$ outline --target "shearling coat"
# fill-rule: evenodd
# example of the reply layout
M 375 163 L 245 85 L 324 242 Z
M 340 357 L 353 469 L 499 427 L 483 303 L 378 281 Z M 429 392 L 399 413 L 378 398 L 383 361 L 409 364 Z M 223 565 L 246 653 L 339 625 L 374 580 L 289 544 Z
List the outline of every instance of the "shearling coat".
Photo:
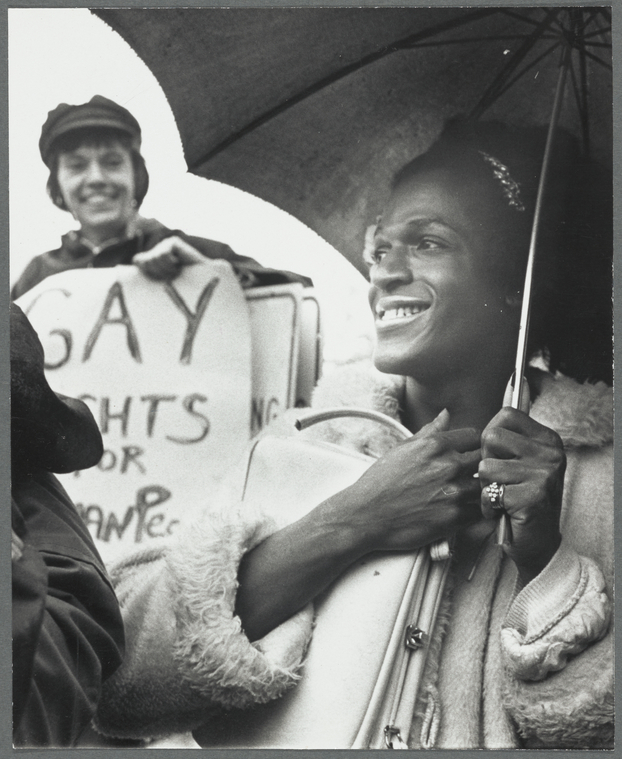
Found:
M 613 682 L 611 618 L 613 546 L 612 394 L 604 384 L 582 386 L 562 376 L 545 378 L 530 415 L 560 433 L 568 456 L 562 515 L 562 545 L 547 567 L 528 586 L 520 587 L 513 562 L 504 560 L 491 537 L 490 523 L 480 523 L 459 536 L 451 581 L 435 631 L 409 746 L 416 748 L 603 748 L 613 746 Z M 97 728 L 109 736 L 150 737 L 197 728 L 216 707 L 247 708 L 279 697 L 304 674 L 303 658 L 312 630 L 312 612 L 307 607 L 257 643 L 249 644 L 233 611 L 240 558 L 278 527 L 269 516 L 235 509 L 210 515 L 186 532 L 178 543 L 132 557 L 112 572 L 124 616 L 128 649 L 124 665 L 106 685 L 96 719 Z M 358 405 L 399 417 L 404 380 L 357 367 L 331 375 L 316 390 L 315 406 Z M 390 431 L 366 420 L 341 419 L 310 429 L 307 434 L 369 454 L 381 455 L 397 443 Z

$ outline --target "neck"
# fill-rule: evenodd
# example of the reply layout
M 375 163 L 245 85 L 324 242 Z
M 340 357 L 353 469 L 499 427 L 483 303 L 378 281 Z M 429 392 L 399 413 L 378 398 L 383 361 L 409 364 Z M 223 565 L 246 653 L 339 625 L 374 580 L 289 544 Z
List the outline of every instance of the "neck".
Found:
M 457 379 L 451 379 L 442 383 L 427 384 L 413 377 L 407 377 L 406 384 L 405 424 L 412 432 L 416 432 L 423 426 L 433 420 L 444 409 L 448 409 L 450 416 L 450 425 L 452 429 L 471 427 L 482 430 L 501 408 L 505 391 L 513 370 L 513 366 L 509 365 L 494 373 L 487 371 L 483 377 L 480 371 L 475 374 Z
M 80 237 L 91 247 L 96 250 L 114 242 L 134 235 L 136 231 L 136 227 L 138 215 L 136 214 L 126 223 L 119 225 L 118 224 L 94 227 L 81 227 L 80 232 Z

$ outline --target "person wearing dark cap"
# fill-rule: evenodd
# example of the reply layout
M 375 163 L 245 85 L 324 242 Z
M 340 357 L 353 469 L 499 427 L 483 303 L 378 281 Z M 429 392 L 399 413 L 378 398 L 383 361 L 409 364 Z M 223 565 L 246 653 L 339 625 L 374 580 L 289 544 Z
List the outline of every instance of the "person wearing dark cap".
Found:
M 66 270 L 89 267 L 105 267 L 135 263 L 146 275 L 156 279 L 174 278 L 184 266 L 199 262 L 204 258 L 223 259 L 231 263 L 243 287 L 298 282 L 309 285 L 309 279 L 293 273 L 264 268 L 251 258 L 237 255 L 227 244 L 185 234 L 178 230 L 170 230 L 156 220 L 142 218 L 138 212 L 149 186 L 149 178 L 145 162 L 140 152 L 141 130 L 139 123 L 127 109 L 100 95 L 95 95 L 89 102 L 78 105 L 61 104 L 51 111 L 43 126 L 39 146 L 42 159 L 50 171 L 47 188 L 53 203 L 59 208 L 70 212 L 80 227 L 64 235 L 60 247 L 37 256 L 28 265 L 12 289 L 12 297 L 16 299 L 47 277 Z
M 11 357 L 12 561 L 13 703 L 13 740 L 15 747 L 74 747 L 95 712 L 103 683 L 121 664 L 125 644 L 122 620 L 116 595 L 88 531 L 71 500 L 53 474 L 94 466 L 102 454 L 102 439 L 92 415 L 83 402 L 54 393 L 44 379 L 43 350 L 36 333 L 19 307 L 12 303 L 10 317 Z

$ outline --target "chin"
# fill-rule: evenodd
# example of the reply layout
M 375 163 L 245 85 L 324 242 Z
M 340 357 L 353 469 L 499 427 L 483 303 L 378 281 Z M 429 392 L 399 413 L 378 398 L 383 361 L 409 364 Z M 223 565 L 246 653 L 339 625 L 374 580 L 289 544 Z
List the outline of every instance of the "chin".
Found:
M 123 215 L 115 212 L 116 213 L 110 213 L 94 214 L 91 218 L 85 219 L 86 225 L 95 228 L 109 228 L 124 229 L 128 221 Z
M 383 373 L 408 377 L 432 386 L 443 383 L 449 377 L 459 374 L 465 365 L 463 356 L 449 356 L 430 351 L 412 353 L 408 355 L 392 353 L 385 350 L 376 349 L 373 355 L 373 361 L 377 370 Z
M 380 350 L 376 348 L 373 355 L 373 361 L 376 368 L 381 372 L 389 374 L 402 375 L 409 375 L 409 362 L 402 357 L 393 355 L 386 351 Z

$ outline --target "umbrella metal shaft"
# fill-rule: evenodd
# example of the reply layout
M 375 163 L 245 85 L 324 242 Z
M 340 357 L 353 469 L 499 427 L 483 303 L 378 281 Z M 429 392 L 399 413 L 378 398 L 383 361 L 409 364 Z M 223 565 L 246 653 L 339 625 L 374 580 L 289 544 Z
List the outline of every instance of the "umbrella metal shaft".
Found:
M 527 343 L 529 326 L 534 266 L 541 213 L 555 130 L 558 124 L 564 95 L 566 76 L 569 68 L 571 47 L 565 46 L 562 52 L 559 72 L 540 174 L 533 219 L 523 293 L 519 326 L 518 340 L 512 396 L 510 406 L 518 410 L 523 407 L 523 389 L 528 386 L 522 380 L 525 374 L 527 358 Z M 498 546 L 511 541 L 508 514 L 502 514 L 498 524 L 497 539 Z
M 529 325 L 534 266 L 543 200 L 552 149 L 554 134 L 559 118 L 563 97 L 569 58 L 569 48 L 565 48 L 562 54 L 551 119 L 548 130 L 536 199 L 524 285 L 520 319 L 512 399 L 511 406 L 518 409 L 521 405 L 523 385 L 517 378 L 523 378 L 525 371 L 527 356 L 527 341 Z

